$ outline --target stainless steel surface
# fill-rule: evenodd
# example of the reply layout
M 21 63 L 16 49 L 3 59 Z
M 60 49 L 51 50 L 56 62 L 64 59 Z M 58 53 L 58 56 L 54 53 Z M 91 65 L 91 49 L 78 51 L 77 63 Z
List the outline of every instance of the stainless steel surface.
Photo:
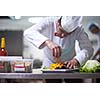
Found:
M 44 73 L 40 74 L 28 73 L 0 73 L 0 79 L 88 79 L 92 78 L 90 79 L 100 78 L 100 73 L 79 73 L 75 72 L 77 73 Z

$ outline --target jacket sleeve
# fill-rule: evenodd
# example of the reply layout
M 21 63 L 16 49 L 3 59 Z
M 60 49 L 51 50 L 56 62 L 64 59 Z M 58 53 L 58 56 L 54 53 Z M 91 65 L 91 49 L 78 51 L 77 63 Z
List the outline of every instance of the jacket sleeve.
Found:
M 73 58 L 75 58 L 79 61 L 80 65 L 82 65 L 89 59 L 90 59 L 93 54 L 93 50 L 94 52 L 91 42 L 89 40 L 88 36 L 85 32 L 82 26 L 78 28 L 80 29 L 77 31 L 78 35 L 77 34 L 77 39 L 79 43 L 80 48 L 80 52 Z
M 33 27 L 31 27 L 24 31 L 24 40 L 26 40 L 30 43 L 31 43 L 35 46 L 40 49 L 44 47 L 43 43 L 47 40 L 48 40 L 48 36 L 49 32 L 48 34 L 49 26 L 48 28 L 49 24 L 47 19 L 45 19 L 43 20 L 37 24 L 32 26 Z

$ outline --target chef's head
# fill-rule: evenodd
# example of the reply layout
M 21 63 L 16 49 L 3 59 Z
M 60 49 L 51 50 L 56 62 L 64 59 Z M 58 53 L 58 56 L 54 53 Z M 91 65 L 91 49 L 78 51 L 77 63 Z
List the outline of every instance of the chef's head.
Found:
M 96 34 L 100 33 L 100 29 L 99 25 L 95 24 L 97 23 L 92 23 L 89 27 L 89 31 L 93 33 L 94 34 Z
M 56 36 L 60 36 L 58 37 L 63 38 L 71 34 L 71 32 L 72 34 L 74 30 L 75 32 L 75 28 L 76 30 L 81 23 L 82 19 L 82 17 L 80 16 L 63 16 L 59 18 L 56 24 L 56 29 L 57 33 L 56 31 Z

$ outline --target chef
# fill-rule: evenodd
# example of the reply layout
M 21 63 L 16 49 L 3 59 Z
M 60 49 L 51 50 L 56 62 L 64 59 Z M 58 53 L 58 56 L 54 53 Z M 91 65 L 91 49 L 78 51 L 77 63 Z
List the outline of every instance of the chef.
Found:
M 60 61 L 65 64 L 66 64 L 66 68 L 74 68 L 79 65 L 83 65 L 92 55 L 93 53 L 93 49 L 91 44 L 86 33 L 85 32 L 83 27 L 81 23 L 82 19 L 82 17 L 80 16 L 63 16 L 59 17 L 47 17 L 43 19 L 43 20 L 29 28 L 24 31 L 24 38 L 38 48 L 44 50 L 44 58 L 42 67 L 43 66 L 50 67 L 50 64 L 55 63 L 58 61 Z M 80 50 L 78 54 L 76 54 L 75 49 L 75 41 L 77 40 L 79 42 Z M 55 59 L 58 58 L 59 60 Z
M 89 27 L 89 31 L 93 34 L 98 35 L 98 42 L 97 40 L 98 44 L 97 42 L 98 46 L 96 47 L 98 47 L 97 51 L 95 53 L 92 58 L 92 59 L 96 59 L 100 62 L 100 28 L 97 24 L 96 26 L 96 23 L 91 23 L 91 25 Z M 97 58 L 97 57 L 98 57 L 99 58 Z

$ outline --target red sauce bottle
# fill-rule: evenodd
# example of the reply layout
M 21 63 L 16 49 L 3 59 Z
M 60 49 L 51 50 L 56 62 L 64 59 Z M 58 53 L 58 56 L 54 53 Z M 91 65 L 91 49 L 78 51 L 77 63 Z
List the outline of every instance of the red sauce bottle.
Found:
M 7 56 L 7 52 L 5 42 L 5 38 L 3 36 L 1 39 L 1 45 L 0 52 L 0 56 Z

